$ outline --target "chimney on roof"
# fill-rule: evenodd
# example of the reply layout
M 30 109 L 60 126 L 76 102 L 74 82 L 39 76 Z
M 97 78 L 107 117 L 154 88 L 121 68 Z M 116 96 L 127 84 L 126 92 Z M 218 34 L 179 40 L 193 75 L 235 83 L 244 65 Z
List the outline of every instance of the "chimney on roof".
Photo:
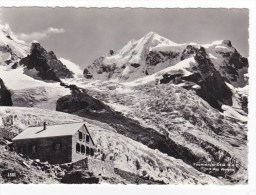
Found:
M 46 122 L 44 122 L 43 125 L 43 130 L 46 130 Z

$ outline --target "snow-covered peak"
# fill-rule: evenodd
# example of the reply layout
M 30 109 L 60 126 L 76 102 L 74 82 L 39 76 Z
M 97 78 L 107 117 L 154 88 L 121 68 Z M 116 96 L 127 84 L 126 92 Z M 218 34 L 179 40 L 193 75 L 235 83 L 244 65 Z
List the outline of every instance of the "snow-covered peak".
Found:
M 0 62 L 1 64 L 5 64 L 6 61 L 15 60 L 15 58 L 22 58 L 26 56 L 28 54 L 29 50 L 29 45 L 27 44 L 23 41 L 17 39 L 11 30 L 9 26 L 10 25 L 1 25 L 0 23 Z
M 212 44 L 215 45 L 219 45 L 223 44 L 223 41 L 225 40 L 215 40 L 217 41 L 213 41 Z
M 208 48 L 210 48 L 218 46 L 227 47 L 225 48 L 231 49 L 232 47 L 231 41 L 229 40 L 217 40 L 215 41 L 211 42 L 213 43 L 207 44 L 206 44 L 201 45 L 207 49 Z
M 148 46 L 148 49 L 151 50 L 155 48 L 155 47 L 164 46 L 175 46 L 180 45 L 166 38 L 161 36 L 156 33 L 152 32 L 151 32 L 147 34 L 136 42 L 139 45 L 143 45 L 141 46 L 145 45 Z
M 132 40 L 127 43 L 123 48 L 118 51 L 114 52 L 113 50 L 110 50 L 109 54 L 96 60 L 93 64 L 86 67 L 86 71 L 89 71 L 93 78 L 102 80 L 106 80 L 110 78 L 120 78 L 123 80 L 130 80 L 139 78 L 144 76 L 148 74 L 152 74 L 171 65 L 176 64 L 180 54 L 186 48 L 186 44 L 178 44 L 166 38 L 161 36 L 154 32 L 149 32 L 144 36 L 137 40 Z M 153 52 L 160 52 L 160 57 L 165 59 L 163 64 L 156 65 L 153 58 L 155 58 Z M 163 51 L 167 54 L 162 53 L 159 51 Z M 119 68 L 121 70 L 114 71 Z
M 39 43 L 39 41 L 35 40 L 34 40 L 30 43 L 32 44 Z
M 132 55 L 138 60 L 141 57 L 143 57 L 143 52 L 145 52 L 145 50 L 149 50 L 150 51 L 157 47 L 170 46 L 175 46 L 180 45 L 174 42 L 173 42 L 166 38 L 161 36 L 154 32 L 150 32 L 138 40 L 137 41 L 133 40 L 129 41 L 124 47 L 115 54 L 116 57 L 118 57 L 117 55 L 124 57 L 124 56 L 133 54 Z
M 148 52 L 154 50 L 158 48 L 167 47 L 179 46 L 181 45 L 174 42 L 173 42 L 168 39 L 161 36 L 154 32 L 150 32 L 138 40 L 132 40 L 127 43 L 124 47 L 115 53 L 111 55 L 106 56 L 104 60 L 105 65 L 106 64 L 111 64 L 115 63 L 118 67 L 123 66 L 121 65 L 129 63 L 132 64 L 144 64 L 145 59 Z
M 178 44 L 174 42 L 162 36 L 161 36 L 158 34 L 154 32 L 152 32 L 148 33 L 145 37 L 147 37 L 151 38 L 152 43 L 153 42 L 155 41 L 159 43 L 160 44 L 164 44 L 162 43 L 169 45 L 176 45 Z
M 164 42 L 168 43 L 172 42 L 166 38 L 165 38 L 154 32 L 150 32 L 148 33 L 138 41 L 143 40 L 145 40 L 153 42 L 156 41 L 160 43 Z M 173 41 L 172 43 L 174 43 Z
M 131 40 L 121 49 L 117 51 L 110 50 L 109 54 L 103 57 L 98 58 L 91 64 L 85 70 L 89 78 L 93 78 L 97 80 L 102 80 L 117 79 L 120 81 L 130 81 L 142 78 L 148 75 L 151 75 L 159 71 L 172 66 L 186 59 L 194 56 L 201 47 L 205 49 L 205 54 L 213 64 L 217 71 L 219 71 L 222 76 L 226 78 L 233 84 L 237 86 L 241 86 L 244 84 L 243 73 L 247 71 L 248 63 L 247 59 L 242 57 L 235 48 L 234 48 L 229 40 L 222 40 L 214 41 L 209 44 L 199 44 L 192 42 L 179 44 L 172 41 L 153 32 L 150 32 L 138 40 Z
M 144 37 L 149 37 L 157 35 L 155 36 L 161 36 L 156 33 L 151 31 L 152 32 L 147 33 Z
M 10 37 L 11 33 L 12 33 L 10 28 L 8 24 L 2 25 L 0 23 L 0 29 L 7 37 L 9 35 Z

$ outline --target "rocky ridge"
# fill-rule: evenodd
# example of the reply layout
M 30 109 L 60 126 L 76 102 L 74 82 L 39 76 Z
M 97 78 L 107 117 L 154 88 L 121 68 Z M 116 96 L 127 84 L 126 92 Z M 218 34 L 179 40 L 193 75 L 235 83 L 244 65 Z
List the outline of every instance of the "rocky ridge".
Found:
M 59 60 L 57 58 L 53 51 L 48 52 L 38 43 L 32 43 L 31 50 L 30 54 L 26 57 L 21 59 L 20 61 L 20 65 L 24 66 L 29 70 L 34 69 L 38 72 L 37 75 L 38 76 L 44 80 L 60 81 L 60 79 L 67 78 L 73 78 L 73 72 L 72 72 Z

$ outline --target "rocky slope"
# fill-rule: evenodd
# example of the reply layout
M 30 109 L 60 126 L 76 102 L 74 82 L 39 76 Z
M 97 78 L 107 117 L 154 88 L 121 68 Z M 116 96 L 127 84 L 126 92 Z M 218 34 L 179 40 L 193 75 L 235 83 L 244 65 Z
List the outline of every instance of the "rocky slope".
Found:
M 76 184 L 93 184 L 106 183 L 117 184 L 121 183 L 123 184 L 132 183 L 128 180 L 124 179 L 117 174 L 108 175 L 106 174 L 103 176 L 98 174 L 94 171 L 88 171 L 82 170 L 76 167 L 73 163 L 61 164 L 57 164 L 53 165 L 46 162 L 42 162 L 38 159 L 31 159 L 26 156 L 14 152 L 9 150 L 10 146 L 5 139 L 0 139 L 0 183 L 25 184 L 57 184 L 61 183 Z M 145 179 L 144 183 L 151 182 Z M 152 180 L 151 183 L 155 183 Z
M 29 161 L 21 157 L 17 154 L 13 152 L 11 152 L 7 150 L 0 144 L 0 160 L 1 158 L 0 165 L 0 182 L 1 184 L 5 183 L 20 184 L 27 184 L 31 183 L 36 184 L 56 184 L 60 182 L 51 176 L 53 175 L 48 174 L 41 170 L 36 167 L 34 167 L 29 165 Z
M 11 93 L 10 92 L 6 87 L 2 79 L 0 77 L 0 106 L 11 106 L 13 105 L 11 97 Z
M 224 81 L 220 74 L 214 67 L 207 55 L 204 48 L 202 47 L 198 49 L 196 53 L 194 58 L 198 65 L 194 68 L 197 69 L 195 73 L 194 72 L 190 75 L 189 76 L 181 77 L 181 80 L 189 81 L 199 86 L 196 91 L 197 95 L 198 95 L 208 102 L 211 106 L 217 109 L 221 110 L 222 103 L 223 104 L 228 105 L 232 105 L 232 93 L 231 91 Z

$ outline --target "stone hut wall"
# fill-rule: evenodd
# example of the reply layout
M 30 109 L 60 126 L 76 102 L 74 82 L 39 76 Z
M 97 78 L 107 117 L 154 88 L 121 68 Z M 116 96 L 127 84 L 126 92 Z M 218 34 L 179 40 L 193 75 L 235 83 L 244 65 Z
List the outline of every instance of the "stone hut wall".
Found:
M 84 159 L 73 163 L 73 168 L 77 170 L 87 170 L 94 173 L 95 176 L 101 175 L 102 176 L 109 176 L 107 177 L 115 176 L 114 169 L 114 163 L 111 161 L 103 161 L 98 159 L 90 158 L 92 157 L 88 157 Z
M 92 158 L 88 158 L 88 170 L 93 172 L 95 175 L 110 176 L 115 176 L 114 169 L 114 163 L 111 161 L 104 161 L 97 159 Z
M 42 161 L 48 161 L 48 162 L 53 164 L 71 162 L 72 152 L 72 137 L 70 136 L 65 136 L 61 137 L 54 137 L 48 138 L 50 137 L 44 138 L 33 139 L 17 140 L 13 141 L 14 150 L 18 153 L 19 153 L 19 148 L 20 146 L 24 147 L 24 151 L 23 154 L 33 159 L 39 159 Z M 61 143 L 61 151 L 54 151 L 53 148 L 53 144 L 55 144 L 56 143 Z M 29 148 L 29 147 L 33 145 L 36 145 L 37 149 L 36 153 L 32 153 Z

